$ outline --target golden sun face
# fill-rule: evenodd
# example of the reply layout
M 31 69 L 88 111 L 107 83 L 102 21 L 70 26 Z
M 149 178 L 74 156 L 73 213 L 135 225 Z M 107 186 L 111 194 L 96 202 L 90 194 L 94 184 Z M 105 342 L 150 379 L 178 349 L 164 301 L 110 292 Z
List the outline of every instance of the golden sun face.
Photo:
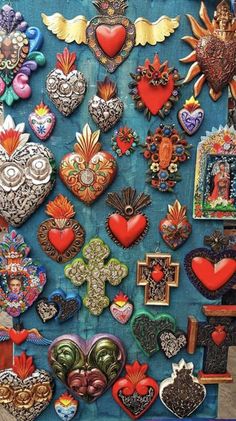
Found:
M 236 74 L 236 20 L 231 12 L 227 1 L 223 0 L 218 5 L 211 22 L 204 2 L 202 0 L 199 15 L 205 27 L 201 26 L 193 16 L 187 15 L 191 25 L 192 31 L 194 36 L 186 36 L 181 38 L 193 48 L 193 51 L 186 57 L 179 60 L 184 63 L 192 63 L 186 76 L 183 83 L 188 83 L 193 80 L 196 76 L 199 76 L 194 85 L 194 96 L 197 97 L 200 93 L 206 81 L 209 85 L 209 94 L 214 101 L 218 100 L 222 94 L 222 90 L 225 86 L 229 85 L 233 97 L 236 99 L 236 81 L 234 77 Z

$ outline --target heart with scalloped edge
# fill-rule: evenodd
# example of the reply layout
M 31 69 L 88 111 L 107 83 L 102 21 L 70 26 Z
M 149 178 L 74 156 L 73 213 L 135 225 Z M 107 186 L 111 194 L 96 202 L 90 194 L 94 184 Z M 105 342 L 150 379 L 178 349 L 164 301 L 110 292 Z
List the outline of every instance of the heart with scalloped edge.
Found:
M 107 219 L 107 227 L 110 232 L 116 241 L 120 244 L 125 248 L 129 247 L 135 243 L 138 242 L 142 235 L 145 231 L 148 226 L 148 221 L 145 215 L 139 214 L 135 215 L 127 220 L 121 215 L 116 213 L 111 215 Z
M 24 329 L 20 331 L 18 331 L 13 328 L 12 328 L 10 329 L 9 330 L 9 336 L 13 343 L 17 345 L 20 345 L 27 339 L 28 335 L 28 330 Z
M 112 58 L 116 56 L 122 48 L 125 42 L 127 33 L 126 30 L 123 25 L 119 24 L 115 25 L 108 25 L 100 24 L 96 29 L 96 37 L 99 44 L 105 54 Z
M 74 240 L 75 238 L 75 234 L 73 228 L 66 228 L 62 229 L 53 229 L 49 230 L 48 234 L 48 238 L 51 243 L 59 253 L 63 253 L 66 249 L 67 250 Z

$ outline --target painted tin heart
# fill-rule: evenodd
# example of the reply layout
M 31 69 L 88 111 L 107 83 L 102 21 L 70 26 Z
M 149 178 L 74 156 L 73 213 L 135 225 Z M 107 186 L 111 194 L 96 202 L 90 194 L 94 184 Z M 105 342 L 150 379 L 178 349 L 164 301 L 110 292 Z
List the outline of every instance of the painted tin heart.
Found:
M 42 102 L 38 105 L 37 105 L 32 113 L 30 113 L 29 118 L 28 120 L 31 128 L 35 134 L 39 139 L 44 141 L 45 140 L 49 138 L 54 128 L 56 122 L 56 118 L 55 116 L 51 111 L 48 106 Z
M 56 377 L 65 384 L 74 396 L 82 398 L 89 403 L 93 402 L 104 394 L 107 389 L 111 386 L 121 373 L 125 362 L 125 352 L 121 342 L 117 337 L 107 334 L 98 334 L 87 340 L 82 339 L 79 335 L 64 335 L 56 338 L 49 348 L 48 355 L 49 363 Z
M 25 124 L 21 123 L 16 126 L 11 116 L 7 116 L 3 124 L 0 128 L 0 213 L 12 226 L 17 227 L 23 224 L 30 216 L 36 210 L 53 188 L 55 181 L 55 162 L 54 157 L 50 150 L 42 145 L 34 143 L 27 143 L 29 138 L 29 134 L 24 133 Z
M 160 334 L 159 339 L 159 344 L 160 348 L 164 353 L 167 358 L 171 358 L 176 355 L 185 347 L 186 347 L 187 343 L 186 335 L 182 332 L 177 332 L 165 331 L 165 330 Z
M 200 103 L 192 96 L 188 101 L 187 99 L 183 107 L 178 113 L 178 118 L 179 122 L 186 133 L 190 136 L 197 132 L 201 125 L 204 119 L 205 114 L 204 110 L 200 107 Z
M 41 320 L 45 323 L 55 318 L 58 313 L 59 313 L 59 309 L 56 303 L 53 302 L 46 298 L 41 298 L 36 304 L 36 310 Z
M 68 320 L 78 313 L 82 305 L 80 296 L 78 294 L 70 293 L 65 293 L 60 287 L 51 293 L 48 298 L 41 298 L 36 304 L 36 310 L 41 320 L 45 323 L 53 319 L 55 319 L 60 322 L 64 322 Z
M 104 191 L 114 179 L 117 171 L 117 166 L 115 158 L 110 154 L 108 152 L 100 151 L 101 145 L 99 142 L 100 130 L 92 133 L 88 124 L 86 124 L 83 130 L 83 133 L 76 133 L 77 142 L 74 147 L 75 152 L 65 155 L 61 160 L 59 172 L 61 179 L 77 198 L 88 205 L 92 204 Z
M 110 310 L 112 315 L 118 322 L 122 324 L 126 324 L 129 320 L 132 315 L 134 307 L 132 303 L 132 302 L 129 301 L 129 297 L 122 292 L 120 292 L 115 296 L 111 305 L 110 306 Z

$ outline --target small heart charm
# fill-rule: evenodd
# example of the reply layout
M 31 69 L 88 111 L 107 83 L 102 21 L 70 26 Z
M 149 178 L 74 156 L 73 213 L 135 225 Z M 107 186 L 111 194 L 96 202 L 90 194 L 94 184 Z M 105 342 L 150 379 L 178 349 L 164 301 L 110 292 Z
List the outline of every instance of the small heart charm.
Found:
M 44 141 L 45 140 L 49 138 L 54 128 L 56 122 L 56 118 L 55 116 L 51 111 L 48 106 L 41 102 L 40 104 L 36 106 L 33 112 L 29 115 L 29 119 L 28 120 L 31 128 L 35 134 L 39 139 Z
M 36 310 L 41 320 L 45 323 L 55 318 L 59 311 L 58 307 L 54 302 L 50 302 L 47 298 L 41 298 L 36 304 Z
M 111 140 L 112 148 L 117 154 L 120 157 L 124 155 L 128 156 L 135 151 L 135 150 L 139 144 L 139 140 L 140 140 L 136 132 L 133 130 L 127 127 L 122 127 L 118 130 L 116 130 Z
M 223 344 L 226 338 L 227 334 L 225 330 L 225 327 L 221 325 L 217 325 L 219 326 L 216 326 L 214 331 L 212 332 L 211 337 L 214 343 L 218 346 L 219 346 Z
M 182 332 L 180 332 L 162 331 L 159 337 L 159 342 L 160 348 L 164 353 L 167 358 L 171 358 L 179 353 L 187 344 L 187 340 L 185 334 Z
M 117 97 L 117 89 L 116 84 L 106 77 L 103 82 L 97 82 L 97 95 L 91 98 L 89 102 L 88 107 L 90 114 L 93 120 L 98 126 L 102 132 L 106 132 L 110 130 L 120 119 L 123 113 L 124 107 L 123 103 L 119 97 Z
M 200 107 L 200 104 L 198 100 L 197 102 L 193 96 L 188 100 L 187 99 L 183 107 L 178 113 L 178 119 L 180 124 L 186 133 L 190 136 L 197 132 L 201 125 L 204 119 L 205 114 L 204 110 Z
M 63 421 L 69 421 L 74 418 L 77 412 L 79 404 L 79 402 L 73 398 L 74 397 L 67 392 L 65 392 L 56 400 L 54 404 L 55 410 L 59 418 Z
M 162 269 L 159 265 L 155 265 L 157 266 L 154 266 L 152 271 L 151 273 L 151 277 L 154 281 L 158 283 L 163 279 L 164 275 L 164 273 Z
M 121 292 L 115 296 L 111 305 L 110 306 L 110 310 L 112 315 L 118 322 L 122 324 L 126 324 L 129 320 L 132 315 L 133 311 L 133 304 L 129 301 L 129 297 Z

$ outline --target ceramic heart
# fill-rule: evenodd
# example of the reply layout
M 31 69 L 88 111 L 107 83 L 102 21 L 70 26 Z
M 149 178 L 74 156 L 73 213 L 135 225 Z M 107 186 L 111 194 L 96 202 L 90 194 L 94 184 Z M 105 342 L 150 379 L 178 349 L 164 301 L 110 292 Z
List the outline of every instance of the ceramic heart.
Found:
M 162 331 L 159 337 L 159 342 L 160 348 L 164 353 L 167 358 L 170 358 L 176 355 L 186 346 L 187 342 L 185 334 L 182 332 L 180 332 Z
M 82 339 L 79 335 L 64 335 L 56 338 L 49 348 L 48 356 L 51 367 L 56 377 L 64 383 L 74 396 L 79 397 L 90 403 L 102 396 L 105 392 L 114 382 L 120 374 L 123 368 L 125 361 L 125 351 L 119 339 L 112 335 L 106 334 L 98 334 L 87 340 Z
M 200 105 L 198 101 L 196 101 L 194 97 L 191 97 L 188 101 L 187 99 L 184 106 L 178 113 L 178 118 L 179 122 L 186 133 L 190 136 L 197 132 L 201 125 L 204 119 L 205 114 L 204 110 L 200 107 Z
M 75 400 L 68 392 L 64 392 L 54 403 L 54 407 L 57 414 L 59 418 L 63 421 L 69 421 L 74 418 L 77 412 L 79 404 L 77 400 Z
M 138 241 L 141 236 L 147 231 L 148 225 L 148 221 L 146 216 L 141 214 L 136 215 L 127 220 L 121 215 L 115 213 L 111 215 L 107 218 L 107 226 L 113 236 L 123 247 L 127 248 Z
M 126 38 L 126 30 L 123 25 L 119 24 L 117 25 L 99 25 L 96 29 L 96 36 L 98 43 L 106 55 L 107 55 L 112 58 L 116 56 L 122 48 L 125 42 Z
M 46 298 L 41 298 L 36 304 L 36 310 L 40 318 L 44 323 L 55 318 L 59 311 L 58 307 L 55 303 L 51 301 L 51 302 Z
M 44 200 L 53 188 L 55 180 L 55 160 L 53 155 L 49 149 L 42 145 L 34 143 L 26 143 L 30 135 L 23 133 L 24 125 L 23 123 L 16 126 L 10 115 L 5 120 L 3 126 L 0 127 L 0 203 L 1 215 L 13 226 L 17 227 L 23 224 Z
M 108 152 L 100 151 L 101 145 L 98 141 L 100 133 L 99 131 L 92 133 L 88 125 L 86 125 L 83 130 L 83 134 L 76 133 L 77 143 L 74 148 L 75 152 L 65 155 L 61 160 L 59 172 L 61 179 L 77 198 L 88 205 L 92 204 L 105 190 L 113 180 L 116 174 L 117 168 L 115 158 L 110 154 Z
M 18 31 L 18 30 L 8 33 L 4 30 L 0 30 L 0 43 L 1 65 L 1 70 L 9 71 L 9 67 L 16 73 L 21 67 L 29 51 L 29 42 L 24 32 Z
M 232 287 L 236 282 L 236 253 L 232 250 L 226 250 L 218 254 L 204 248 L 200 248 L 194 250 L 185 256 L 185 268 L 189 278 L 193 284 L 201 293 L 203 295 L 209 299 L 214 299 L 219 298 L 232 288 Z
M 46 140 L 51 134 L 54 128 L 56 122 L 56 118 L 55 116 L 45 104 L 41 102 L 40 104 L 35 107 L 34 112 L 30 113 L 28 121 L 29 121 L 30 126 L 37 137 L 41 140 Z
M 134 309 L 133 303 L 129 301 L 129 297 L 122 292 L 120 292 L 115 296 L 111 305 L 110 304 L 110 309 L 111 313 L 113 316 L 119 323 L 124 324 L 128 322 L 133 312 L 133 307 Z

